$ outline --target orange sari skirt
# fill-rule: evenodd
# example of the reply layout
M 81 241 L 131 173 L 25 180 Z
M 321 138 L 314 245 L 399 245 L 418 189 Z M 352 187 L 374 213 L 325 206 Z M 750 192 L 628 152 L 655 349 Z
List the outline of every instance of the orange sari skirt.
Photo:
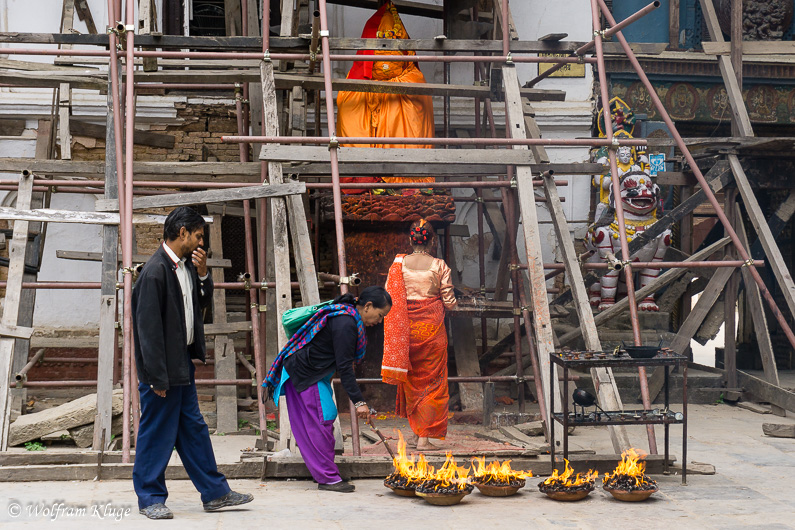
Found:
M 407 374 L 407 382 L 397 384 L 397 414 L 402 417 L 407 417 L 412 431 L 420 437 L 445 438 L 447 431 L 448 409 L 449 396 L 448 387 L 447 349 L 448 343 L 444 320 L 445 310 L 440 298 L 422 300 L 408 300 L 408 313 L 410 325 L 410 344 L 409 348 L 410 368 Z

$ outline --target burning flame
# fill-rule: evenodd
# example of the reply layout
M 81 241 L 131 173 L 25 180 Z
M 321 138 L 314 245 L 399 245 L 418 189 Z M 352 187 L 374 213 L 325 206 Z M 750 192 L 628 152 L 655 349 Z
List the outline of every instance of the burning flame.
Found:
M 605 474 L 602 483 L 607 485 L 610 481 L 616 481 L 620 479 L 627 479 L 631 482 L 634 481 L 634 487 L 641 488 L 657 484 L 645 475 L 646 463 L 642 460 L 646 457 L 646 453 L 638 453 L 635 449 L 631 448 L 622 453 L 622 460 L 618 464 L 614 472 Z
M 501 464 L 497 461 L 493 461 L 487 466 L 485 463 L 485 456 L 477 457 L 472 460 L 473 465 L 474 481 L 484 484 L 492 483 L 509 484 L 518 480 L 523 480 L 533 476 L 531 471 L 513 471 L 510 464 L 511 460 L 507 460 Z
M 590 469 L 584 476 L 578 473 L 574 476 L 574 471 L 570 466 L 569 461 L 564 459 L 565 465 L 565 469 L 563 474 L 559 474 L 557 469 L 553 469 L 552 475 L 543 482 L 543 486 L 555 486 L 565 488 L 575 488 L 584 486 L 589 484 L 592 485 L 598 476 L 598 472 Z
M 398 431 L 399 436 L 398 449 L 398 454 L 393 460 L 394 474 L 404 478 L 407 486 L 416 485 L 424 480 L 434 473 L 434 468 L 428 464 L 424 456 L 420 454 L 416 462 L 413 454 L 407 458 L 406 455 L 406 444 L 401 432 Z
M 466 491 L 470 481 L 468 478 L 470 468 L 457 465 L 452 453 L 448 452 L 444 463 L 440 469 L 434 473 L 433 467 L 429 466 L 430 472 L 425 481 L 437 482 L 432 488 L 434 492 L 440 488 L 449 488 L 453 487 L 459 491 Z

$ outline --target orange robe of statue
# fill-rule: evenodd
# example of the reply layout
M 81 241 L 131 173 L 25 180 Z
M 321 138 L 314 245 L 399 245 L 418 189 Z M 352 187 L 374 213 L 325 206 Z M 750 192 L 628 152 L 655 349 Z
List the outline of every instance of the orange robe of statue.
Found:
M 337 135 L 343 137 L 434 137 L 433 107 L 431 96 L 406 95 L 340 91 L 337 97 Z M 412 62 L 376 61 L 370 62 L 356 61 L 348 74 L 347 79 L 367 79 L 403 83 L 425 83 L 424 77 L 417 64 Z M 367 21 L 361 38 L 409 38 L 397 12 L 391 2 L 387 2 Z M 374 144 L 354 144 L 359 147 L 406 148 L 433 148 L 429 145 Z M 434 177 L 410 178 L 384 177 L 384 182 L 434 182 Z M 358 55 L 413 55 L 415 52 L 381 51 L 360 51 Z M 378 177 L 367 179 L 342 178 L 341 182 L 379 182 Z M 346 193 L 357 193 L 363 190 L 347 190 Z

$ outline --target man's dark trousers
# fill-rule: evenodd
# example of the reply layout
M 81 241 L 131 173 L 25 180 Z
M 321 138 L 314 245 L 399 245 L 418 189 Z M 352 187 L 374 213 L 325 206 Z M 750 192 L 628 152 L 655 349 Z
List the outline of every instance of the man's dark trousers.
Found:
M 191 480 L 201 495 L 201 500 L 205 503 L 223 496 L 230 491 L 226 478 L 218 471 L 207 425 L 200 413 L 195 383 L 195 366 L 190 362 L 191 378 L 190 385 L 173 386 L 167 390 L 165 398 L 157 396 L 149 386 L 139 383 L 141 413 L 133 473 L 133 481 L 140 509 L 158 503 L 165 503 L 168 494 L 165 482 L 165 469 L 175 447 Z

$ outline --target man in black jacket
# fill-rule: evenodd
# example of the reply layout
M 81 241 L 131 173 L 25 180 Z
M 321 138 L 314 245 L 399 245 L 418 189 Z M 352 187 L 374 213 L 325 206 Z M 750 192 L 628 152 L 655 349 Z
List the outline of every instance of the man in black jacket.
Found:
M 198 213 L 188 207 L 178 207 L 167 216 L 164 227 L 164 242 L 145 265 L 133 289 L 132 306 L 136 366 L 138 371 L 141 413 L 133 474 L 134 487 L 138 497 L 140 513 L 151 519 L 171 519 L 174 515 L 165 505 L 166 498 L 165 469 L 175 448 L 190 478 L 201 494 L 204 510 L 210 511 L 251 502 L 254 496 L 231 491 L 224 476 L 218 472 L 207 426 L 199 410 L 192 359 L 205 360 L 206 352 L 202 312 L 212 299 L 213 284 L 207 270 L 206 254 L 202 247 L 205 221 Z

